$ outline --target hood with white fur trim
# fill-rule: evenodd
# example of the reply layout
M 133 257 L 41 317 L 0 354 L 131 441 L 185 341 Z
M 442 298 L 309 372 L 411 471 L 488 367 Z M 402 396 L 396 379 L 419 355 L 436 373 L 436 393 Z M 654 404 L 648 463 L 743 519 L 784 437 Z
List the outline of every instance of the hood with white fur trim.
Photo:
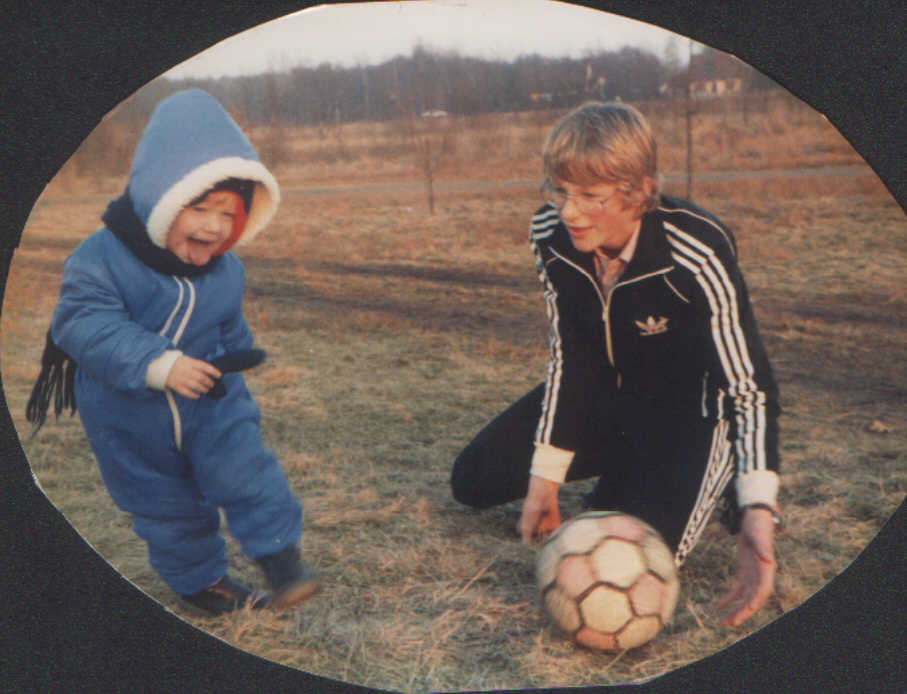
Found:
M 167 234 L 174 220 L 184 206 L 219 182 L 231 177 L 254 181 L 255 185 L 245 228 L 236 245 L 242 245 L 251 240 L 272 218 L 279 202 L 279 187 L 273 176 L 260 161 L 250 142 L 224 108 L 208 93 L 198 88 L 175 93 L 158 104 L 138 143 L 133 159 L 127 190 L 137 216 L 145 224 L 150 240 L 158 247 L 165 248 Z

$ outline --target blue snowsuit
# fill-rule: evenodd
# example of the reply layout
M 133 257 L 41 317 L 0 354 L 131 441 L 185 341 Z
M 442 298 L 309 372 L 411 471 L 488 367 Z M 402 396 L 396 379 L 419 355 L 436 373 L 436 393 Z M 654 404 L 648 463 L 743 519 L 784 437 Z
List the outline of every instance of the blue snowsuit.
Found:
M 194 400 L 146 384 L 147 365 L 170 349 L 204 361 L 253 345 L 253 336 L 241 310 L 245 273 L 241 261 L 231 250 L 215 259 L 201 272 L 185 276 L 161 273 L 147 264 L 106 226 L 84 240 L 64 263 L 60 298 L 51 323 L 52 340 L 76 362 L 75 398 L 80 416 L 106 485 L 116 505 L 132 515 L 134 531 L 148 543 L 150 564 L 174 591 L 188 595 L 202 590 L 227 573 L 225 542 L 219 534 L 219 507 L 224 509 L 231 532 L 247 555 L 255 559 L 273 554 L 299 541 L 302 511 L 274 454 L 261 443 L 259 410 L 239 373 L 224 374 L 226 395 L 220 399 L 204 397 Z M 229 176 L 255 182 L 247 223 L 239 243 L 248 242 L 272 216 L 279 198 L 277 185 L 243 134 L 217 101 L 201 90 L 178 92 L 158 105 L 136 149 L 126 195 L 157 253 L 165 253 L 166 232 L 183 206 Z

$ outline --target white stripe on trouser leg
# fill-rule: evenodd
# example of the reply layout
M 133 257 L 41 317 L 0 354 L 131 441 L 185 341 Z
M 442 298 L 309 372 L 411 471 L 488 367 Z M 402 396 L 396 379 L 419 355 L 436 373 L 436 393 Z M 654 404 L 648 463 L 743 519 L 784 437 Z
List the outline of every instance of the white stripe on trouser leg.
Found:
M 729 425 L 726 420 L 720 420 L 714 428 L 709 457 L 696 502 L 689 517 L 675 555 L 675 563 L 678 567 L 682 565 L 687 555 L 694 547 L 706 525 L 733 473 L 730 457 L 731 444 L 726 437 Z

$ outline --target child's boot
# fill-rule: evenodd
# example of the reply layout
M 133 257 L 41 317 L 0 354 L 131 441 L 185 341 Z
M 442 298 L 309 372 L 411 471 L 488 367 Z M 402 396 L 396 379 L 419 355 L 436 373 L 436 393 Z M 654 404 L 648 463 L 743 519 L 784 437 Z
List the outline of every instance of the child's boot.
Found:
M 269 606 L 269 597 L 264 594 L 252 591 L 243 585 L 233 580 L 227 574 L 210 586 L 199 592 L 191 595 L 181 595 L 182 599 L 191 605 L 213 615 L 219 615 L 242 608 L 248 604 L 254 609 L 259 609 Z
M 320 583 L 316 576 L 309 570 L 301 560 L 299 550 L 295 545 L 287 548 L 276 554 L 257 559 L 257 563 L 261 566 L 267 581 L 273 592 L 269 605 L 278 609 L 286 608 L 299 604 L 310 597 L 320 589 Z

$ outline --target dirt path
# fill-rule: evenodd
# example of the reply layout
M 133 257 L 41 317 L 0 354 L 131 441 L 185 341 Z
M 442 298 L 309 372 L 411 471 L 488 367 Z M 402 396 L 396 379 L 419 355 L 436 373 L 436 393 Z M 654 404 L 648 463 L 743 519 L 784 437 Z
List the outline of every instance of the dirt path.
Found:
M 871 173 L 872 169 L 866 165 L 851 165 L 851 166 L 756 170 L 714 171 L 703 171 L 694 173 L 694 181 L 703 181 L 747 179 L 766 179 L 778 177 L 794 178 L 817 177 L 849 177 Z M 423 181 L 391 181 L 384 183 L 318 186 L 281 187 L 282 196 L 363 193 L 398 192 L 424 189 L 425 185 Z M 453 182 L 435 181 L 435 190 L 483 190 L 501 188 L 538 188 L 538 179 L 491 179 L 487 180 L 457 181 Z M 63 203 L 91 204 L 103 207 L 114 195 L 107 193 L 74 196 L 50 195 L 41 196 L 34 208 Z M 667 182 L 685 181 L 685 173 L 669 172 L 664 175 Z
M 785 169 L 718 171 L 694 172 L 693 181 L 727 181 L 741 179 L 797 178 L 816 177 L 847 177 L 860 175 L 872 172 L 871 168 L 866 165 Z M 422 190 L 425 185 L 423 181 L 413 182 L 390 182 L 384 183 L 324 186 L 302 186 L 282 189 L 282 195 L 341 194 L 355 192 L 369 193 L 382 192 L 397 192 L 411 190 Z M 480 190 L 498 188 L 536 188 L 540 182 L 535 179 L 507 179 L 505 180 L 480 180 L 451 182 L 435 181 L 435 189 L 439 191 L 450 190 Z M 667 182 L 683 181 L 687 175 L 677 172 L 664 173 Z

